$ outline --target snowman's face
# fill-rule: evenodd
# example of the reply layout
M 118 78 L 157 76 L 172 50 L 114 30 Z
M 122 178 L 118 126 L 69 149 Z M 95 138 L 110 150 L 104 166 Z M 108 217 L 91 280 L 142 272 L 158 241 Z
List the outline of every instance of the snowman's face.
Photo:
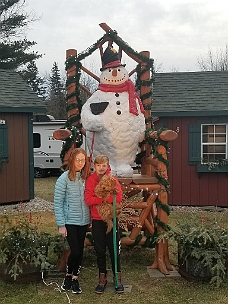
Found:
M 102 71 L 100 78 L 100 83 L 104 84 L 117 85 L 124 83 L 125 81 L 129 79 L 128 73 L 124 66 L 120 66 L 118 67 L 112 68 L 108 68 Z

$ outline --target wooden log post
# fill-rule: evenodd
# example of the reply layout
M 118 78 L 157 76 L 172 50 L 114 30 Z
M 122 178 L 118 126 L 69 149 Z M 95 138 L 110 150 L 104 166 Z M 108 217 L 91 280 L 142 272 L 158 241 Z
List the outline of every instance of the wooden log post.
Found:
M 81 110 L 78 104 L 76 95 L 74 94 L 76 91 L 76 82 L 72 81 L 74 82 L 69 83 L 66 88 L 67 96 L 70 96 L 67 100 L 67 108 L 68 106 L 67 115 L 67 121 L 71 123 L 69 124 L 72 126 L 79 126 L 80 124 L 80 120 L 78 119 L 73 119 L 76 117 L 80 115 Z M 61 130 L 63 131 L 56 130 L 53 134 L 54 138 L 59 139 L 66 140 L 71 134 L 72 133 L 67 130 Z M 69 157 L 72 151 L 76 146 L 76 143 L 73 143 L 69 150 L 65 153 L 63 161 L 63 168 L 67 166 L 68 160 Z M 67 71 L 67 79 L 71 78 L 72 77 L 76 77 L 76 66 L 75 64 L 68 68 Z M 68 49 L 66 52 L 66 60 L 67 60 L 72 57 L 76 57 L 78 52 L 74 49 Z M 69 106 L 74 105 L 71 107 Z M 66 133 L 69 132 L 68 134 Z
M 147 208 L 143 209 L 139 217 L 139 227 L 133 227 L 133 228 L 129 237 L 131 238 L 129 239 L 135 240 L 137 236 L 138 236 L 141 231 L 147 217 L 152 208 L 152 207 L 157 196 L 157 194 L 156 192 L 152 192 L 147 201 Z
M 141 71 L 142 73 L 140 78 L 142 81 L 147 80 L 145 81 L 149 81 L 151 77 L 151 73 L 150 70 L 146 70 L 147 66 L 147 63 L 143 62 L 141 64 Z M 150 87 L 150 86 L 141 85 L 140 90 L 140 96 L 142 96 L 145 94 L 149 93 L 151 88 Z M 151 106 L 151 97 L 149 97 L 143 100 L 142 101 L 144 106 Z M 150 52 L 148 51 L 144 51 L 140 52 L 141 55 L 147 57 L 145 58 L 150 58 Z M 150 109 L 146 109 L 145 112 L 145 119 L 148 119 L 151 115 L 151 111 Z M 150 122 L 146 123 L 146 128 L 151 128 L 152 124 L 153 123 Z
M 67 118 L 68 120 L 71 119 L 80 114 L 80 110 L 79 107 L 75 107 L 71 109 L 68 109 L 67 114 Z M 71 67 L 67 69 L 66 74 L 67 72 L 67 79 L 69 79 L 71 77 L 76 77 L 76 65 L 72 65 Z M 66 87 L 67 95 L 69 96 L 74 93 L 76 92 L 76 84 L 77 83 L 73 82 Z M 67 60 L 72 57 L 76 57 L 77 55 L 77 51 L 74 49 L 68 49 L 66 52 L 66 60 Z M 72 104 L 78 105 L 77 99 L 75 95 L 74 95 L 67 99 L 67 105 L 69 106 Z M 80 122 L 81 121 L 77 120 L 73 122 L 72 125 L 77 126 Z
M 166 240 L 165 242 L 161 242 L 157 243 L 156 248 L 156 254 L 155 259 L 153 263 L 150 267 L 150 268 L 157 269 L 164 274 L 168 275 L 169 273 L 170 275 L 169 270 L 173 269 L 170 263 L 169 258 L 168 247 L 168 243 Z M 157 169 L 158 175 L 167 180 L 168 178 L 166 165 L 161 161 L 159 161 L 158 164 Z M 158 198 L 163 204 L 167 205 L 168 203 L 168 197 L 166 189 L 164 185 L 161 185 L 161 188 L 159 192 Z M 158 207 L 157 208 L 157 213 L 158 219 L 162 222 L 167 225 L 168 223 L 168 215 L 162 208 Z M 162 155 L 164 159 L 167 159 L 167 155 L 165 147 L 162 145 L 158 145 L 157 149 L 157 153 Z M 157 227 L 158 233 L 164 230 L 158 223 Z
M 142 160 L 141 170 L 141 174 L 151 176 L 153 176 L 155 171 L 153 164 L 149 165 L 143 161 Z M 142 73 L 140 79 L 143 81 L 149 81 L 151 77 L 151 72 L 150 70 L 146 70 L 147 66 L 147 62 L 142 62 L 141 65 L 141 71 Z M 151 106 L 151 97 L 145 98 L 147 99 L 142 100 L 144 107 L 146 107 L 145 113 L 144 115 L 146 120 L 151 117 L 151 109 L 147 108 Z M 142 96 L 145 94 L 149 93 L 151 89 L 150 86 L 141 85 L 140 90 L 140 96 Z M 146 150 L 146 156 L 143 158 L 148 158 L 150 155 L 151 147 L 147 142 L 141 149 L 142 151 Z M 139 53 L 148 58 L 150 58 L 150 52 L 148 51 L 143 51 Z M 147 120 L 146 125 L 146 129 L 151 128 L 152 126 L 152 122 Z

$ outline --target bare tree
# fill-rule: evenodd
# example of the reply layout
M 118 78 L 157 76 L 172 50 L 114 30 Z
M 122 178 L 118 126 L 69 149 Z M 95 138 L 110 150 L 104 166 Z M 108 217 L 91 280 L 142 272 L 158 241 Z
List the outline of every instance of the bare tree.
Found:
M 214 52 L 209 48 L 208 52 L 207 57 L 203 57 L 203 56 L 198 57 L 198 64 L 202 71 L 227 71 L 228 69 L 228 47 L 226 44 L 225 49 L 217 49 L 216 53 L 212 53 Z

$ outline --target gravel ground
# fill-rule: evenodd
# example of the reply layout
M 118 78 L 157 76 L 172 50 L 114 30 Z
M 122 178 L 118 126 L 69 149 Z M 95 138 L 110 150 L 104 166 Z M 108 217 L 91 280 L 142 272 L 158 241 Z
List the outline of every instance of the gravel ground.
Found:
M 28 202 L 6 205 L 0 205 L 0 214 L 9 214 L 16 215 L 22 212 L 26 213 L 29 212 L 51 212 L 55 209 L 54 208 L 53 202 L 47 201 L 42 199 L 38 197 L 35 197 L 34 199 Z M 203 211 L 224 212 L 228 213 L 228 208 L 223 208 L 212 206 L 199 207 L 177 206 L 170 206 L 171 211 L 187 211 L 198 212 Z
M 0 214 L 11 214 L 16 215 L 21 213 L 21 212 L 25 213 L 30 212 L 45 212 L 52 211 L 54 210 L 53 203 L 54 202 L 50 202 L 37 197 L 34 198 L 34 199 L 27 202 L 14 204 L 6 205 L 0 205 Z

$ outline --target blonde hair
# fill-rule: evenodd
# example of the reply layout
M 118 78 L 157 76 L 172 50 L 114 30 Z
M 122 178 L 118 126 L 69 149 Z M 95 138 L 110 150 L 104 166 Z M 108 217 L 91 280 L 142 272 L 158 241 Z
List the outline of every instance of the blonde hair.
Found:
M 84 180 L 89 176 L 91 172 L 90 167 L 89 160 L 87 156 L 87 154 L 85 150 L 81 148 L 76 148 L 74 149 L 73 149 L 69 157 L 68 162 L 67 169 L 69 170 L 68 174 L 68 178 L 73 181 L 75 181 L 76 177 L 76 171 L 75 160 L 77 157 L 77 155 L 81 153 L 84 154 L 85 158 L 85 164 L 82 170 L 82 179 L 84 179 Z
M 99 155 L 97 156 L 96 156 L 94 160 L 94 164 L 98 164 L 107 163 L 109 166 L 109 158 L 105 155 Z

